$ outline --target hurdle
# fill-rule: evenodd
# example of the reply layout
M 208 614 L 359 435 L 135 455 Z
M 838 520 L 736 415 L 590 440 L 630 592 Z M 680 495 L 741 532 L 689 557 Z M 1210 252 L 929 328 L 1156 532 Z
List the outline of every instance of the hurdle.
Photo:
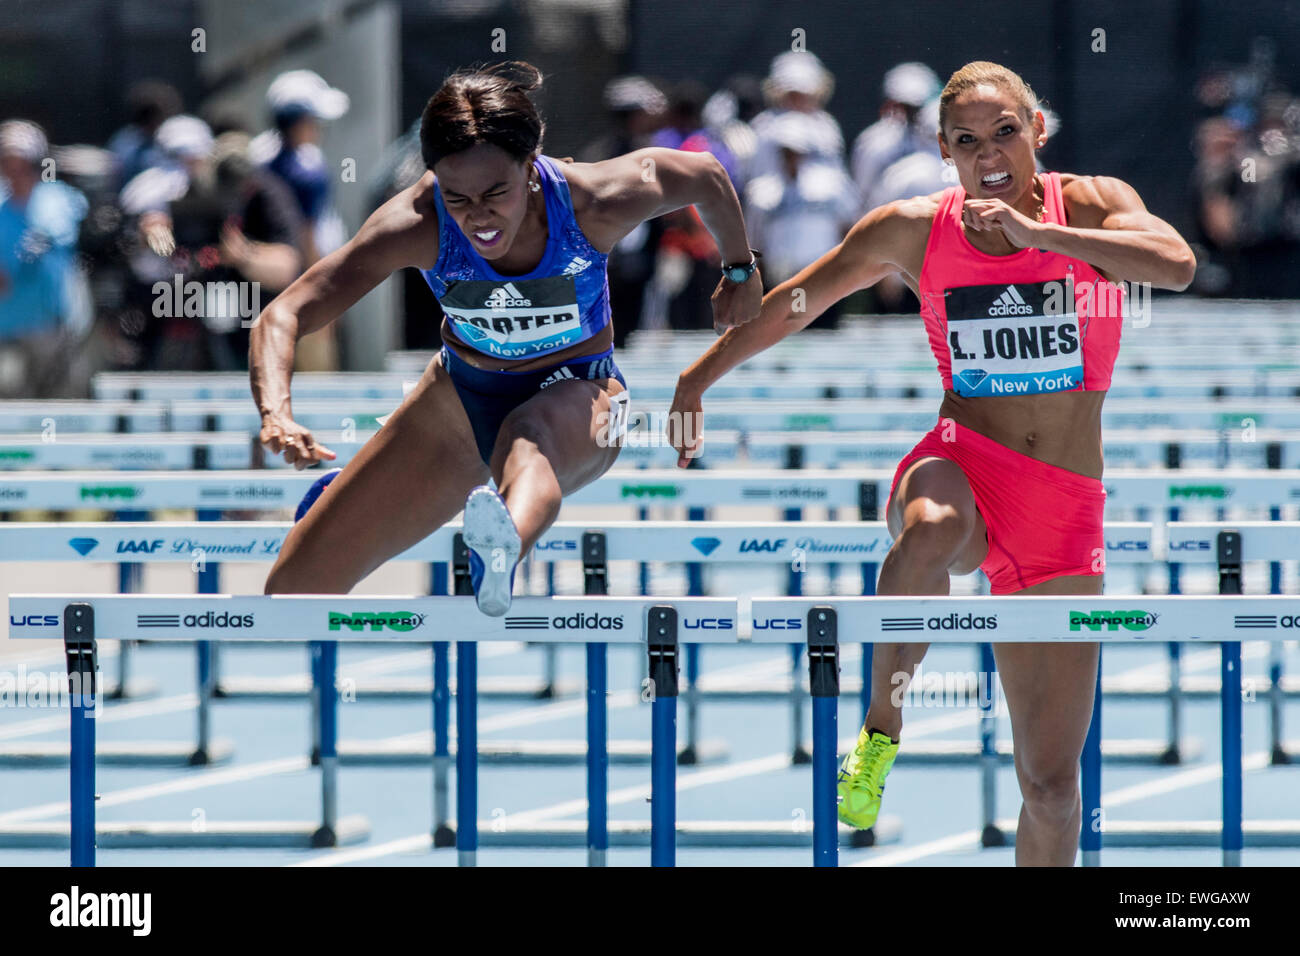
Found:
M 219 639 L 237 641 L 313 640 L 334 648 L 343 632 L 378 642 L 427 641 L 426 622 L 431 620 L 457 640 L 457 664 L 462 690 L 457 702 L 457 816 L 455 840 L 461 865 L 474 865 L 478 844 L 476 710 L 476 643 L 485 640 L 515 640 L 512 619 L 532 628 L 558 620 L 561 640 L 601 649 L 588 658 L 588 835 L 589 863 L 603 865 L 609 841 L 605 810 L 608 762 L 605 752 L 605 643 L 626 643 L 646 646 L 652 673 L 660 679 L 652 688 L 651 776 L 656 794 L 654 856 L 659 863 L 670 862 L 674 836 L 671 794 L 675 786 L 676 696 L 670 672 L 676 673 L 678 621 L 700 641 L 735 643 L 738 614 L 735 599 L 687 598 L 664 602 L 649 598 L 625 599 L 594 596 L 517 599 L 511 616 L 490 619 L 461 597 L 364 598 L 344 596 L 277 597 L 109 595 L 83 598 L 14 595 L 10 601 L 21 623 L 11 625 L 11 637 L 48 637 L 47 631 L 26 622 L 57 616 L 65 633 L 71 693 L 71 818 L 69 828 L 42 828 L 55 837 L 67 835 L 73 866 L 94 866 L 96 847 L 187 846 L 173 826 L 165 829 L 160 844 L 153 824 L 126 824 L 97 828 L 94 807 L 96 641 L 103 638 L 132 639 L 146 633 L 163 640 L 211 639 L 212 635 L 184 621 L 223 616 L 240 619 L 242 625 Z M 283 827 L 274 845 L 333 846 L 355 841 L 363 820 L 337 817 L 336 694 L 324 694 L 322 741 L 322 818 L 320 823 Z M 30 839 L 35 828 L 24 828 L 23 836 Z
M 1242 751 L 1241 640 L 1255 640 L 1246 621 L 1300 616 L 1300 596 L 1240 596 L 1239 564 L 1231 531 L 1218 538 L 1226 596 L 1110 597 L 1044 596 L 948 598 L 875 597 L 822 599 L 754 598 L 752 608 L 754 643 L 783 640 L 758 625 L 775 620 L 799 622 L 801 629 L 827 643 L 845 633 L 869 633 L 890 641 L 942 643 L 969 642 L 1098 642 L 1104 644 L 1147 640 L 1154 631 L 1192 644 L 1220 642 L 1222 662 L 1221 718 L 1222 818 L 1219 823 L 1199 821 L 1167 824 L 1121 824 L 1106 820 L 1101 802 L 1101 759 L 1098 751 L 1102 713 L 1100 682 L 1096 685 L 1092 720 L 1082 760 L 1083 822 L 1081 844 L 1084 866 L 1099 866 L 1103 843 L 1117 847 L 1194 846 L 1220 845 L 1224 866 L 1239 866 L 1242 847 L 1300 846 L 1300 821 L 1242 822 Z M 833 859 L 837 849 L 827 822 L 835 820 L 833 794 L 821 793 L 814 807 L 815 855 Z M 930 620 L 952 621 L 955 615 L 957 628 L 930 629 Z M 1012 845 L 1013 837 L 1006 833 L 1001 843 L 991 843 L 986 829 L 981 842 L 985 845 Z M 978 629 L 959 625 L 968 616 L 986 625 Z M 1284 639 L 1270 634 L 1265 640 Z
M 1143 640 L 1156 628 L 1193 643 L 1220 642 L 1223 662 L 1222 725 L 1222 820 L 1217 834 L 1225 865 L 1239 865 L 1243 846 L 1278 845 L 1279 833 L 1300 826 L 1288 820 L 1250 827 L 1242 821 L 1242 746 L 1240 642 L 1250 628 L 1243 621 L 1300 616 L 1300 596 L 1244 596 L 1232 593 L 1239 585 L 1236 543 L 1228 533 L 1218 539 L 1226 596 L 1177 596 L 1145 599 L 1139 614 L 1132 609 L 1133 598 L 1089 597 L 1083 609 L 1077 596 L 938 598 L 754 598 L 748 635 L 753 642 L 789 642 L 759 622 L 795 620 L 807 637 L 814 703 L 813 862 L 820 867 L 837 865 L 839 841 L 832 776 L 835 767 L 839 637 L 847 631 L 929 642 L 1114 642 Z M 11 599 L 22 620 L 56 615 L 64 628 L 72 690 L 69 841 L 72 866 L 93 866 L 99 835 L 94 812 L 94 754 L 95 642 L 101 638 L 129 639 L 141 632 L 141 621 L 164 615 L 178 620 L 170 639 L 195 639 L 182 615 L 204 608 L 250 619 L 231 640 L 285 640 L 284 634 L 330 643 L 337 635 L 336 622 L 359 616 L 375 641 L 411 641 L 430 616 L 455 631 L 459 643 L 510 639 L 506 619 L 487 618 L 455 598 L 16 595 Z M 588 642 L 645 645 L 652 678 L 651 864 L 663 867 L 675 863 L 675 720 L 680 622 L 699 631 L 692 639 L 731 644 L 740 638 L 738 606 L 734 599 L 688 598 L 675 599 L 520 598 L 520 617 L 576 619 L 563 637 Z M 473 697 L 465 694 L 458 705 L 457 842 L 460 864 L 474 866 L 479 846 Z M 603 794 L 607 784 L 596 741 L 589 750 L 588 862 L 602 864 L 609 842 Z M 1083 759 L 1084 821 L 1102 820 L 1099 756 L 1096 751 L 1102 714 L 1098 684 L 1091 727 Z M 1108 826 L 1081 829 L 1084 865 L 1098 865 Z M 457 652 L 464 685 L 472 684 L 475 660 L 472 646 Z M 322 780 L 335 775 L 335 756 L 326 735 Z M 40 627 L 10 625 L 13 638 L 48 636 Z M 957 625 L 929 633 L 927 620 L 954 618 Z M 899 621 L 920 621 L 920 633 L 893 629 Z M 604 688 L 587 700 L 599 708 Z M 103 846 L 115 845 L 105 829 Z

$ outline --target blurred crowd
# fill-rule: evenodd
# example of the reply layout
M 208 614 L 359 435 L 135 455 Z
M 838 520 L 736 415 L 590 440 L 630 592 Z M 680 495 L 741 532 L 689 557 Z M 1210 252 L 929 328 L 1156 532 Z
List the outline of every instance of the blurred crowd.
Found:
M 1256 39 L 1248 64 L 1214 69 L 1200 78 L 1195 91 L 1199 114 L 1194 141 L 1196 160 L 1193 184 L 1196 212 L 1196 250 L 1199 266 L 1193 291 L 1206 295 L 1260 298 L 1300 298 L 1300 100 L 1275 79 L 1276 50 L 1270 39 Z
M 0 397 L 83 395 L 93 370 L 234 370 L 247 368 L 248 326 L 262 308 L 316 260 L 345 241 L 320 143 L 323 127 L 349 110 L 349 97 L 312 71 L 294 70 L 277 76 L 265 92 L 265 129 L 254 135 L 254 122 L 225 110 L 190 116 L 174 87 L 143 81 L 129 91 L 127 121 L 104 146 L 51 147 L 39 125 L 18 118 L 0 123 Z M 956 182 L 936 143 L 940 78 L 922 62 L 899 63 L 883 76 L 878 117 L 850 141 L 827 108 L 836 84 L 833 75 L 812 52 L 785 52 L 774 58 L 765 76 L 735 75 L 715 91 L 689 79 L 668 83 L 644 76 L 618 76 L 602 90 L 608 129 L 577 152 L 577 161 L 598 161 L 648 146 L 712 152 L 736 186 L 768 289 L 789 278 L 837 244 L 861 215 L 892 200 L 939 191 Z M 1247 65 L 1212 70 L 1197 85 L 1194 196 L 1199 263 L 1195 291 L 1209 295 L 1300 298 L 1300 101 L 1273 80 L 1273 47 L 1260 40 Z M 692 208 L 638 226 L 610 255 L 609 276 L 617 342 L 636 330 L 711 328 L 710 297 L 720 266 L 719 250 Z M 388 148 L 366 187 L 371 210 L 422 176 L 417 123 Z M 416 273 L 406 269 L 406 347 L 437 345 L 437 304 Z M 901 281 L 886 281 L 850 300 L 854 312 L 911 312 L 917 305 Z M 299 369 L 337 369 L 337 345 L 330 331 L 300 342 Z M 833 328 L 840 315 L 834 308 L 814 324 Z M 1060 121 L 1045 107 L 1049 138 Z
M 140 82 L 128 92 L 129 119 L 103 147 L 80 145 L 51 148 L 40 125 L 17 118 L 0 123 L 0 397 L 61 397 L 87 394 L 89 374 L 97 370 L 246 370 L 249 326 L 261 310 L 312 263 L 343 243 L 344 229 L 331 201 L 331 179 L 319 143 L 323 125 L 347 112 L 349 98 L 312 71 L 296 70 L 278 75 L 265 93 L 270 127 L 257 135 L 242 118 L 228 113 L 201 118 L 184 113 L 181 95 L 167 83 Z M 300 343 L 301 368 L 337 368 L 333 339 L 318 334 Z

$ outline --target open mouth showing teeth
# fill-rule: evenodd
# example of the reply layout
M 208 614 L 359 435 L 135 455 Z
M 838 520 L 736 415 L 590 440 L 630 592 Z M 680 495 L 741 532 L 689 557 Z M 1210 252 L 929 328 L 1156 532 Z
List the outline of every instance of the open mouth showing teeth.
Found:
M 1009 181 L 1010 177 L 1009 173 L 1002 171 L 987 174 L 981 178 L 982 184 L 987 187 L 995 187 L 1003 185 Z
M 485 243 L 490 243 L 496 240 L 500 234 L 500 230 L 491 230 L 489 231 L 478 231 L 473 234 L 482 242 Z

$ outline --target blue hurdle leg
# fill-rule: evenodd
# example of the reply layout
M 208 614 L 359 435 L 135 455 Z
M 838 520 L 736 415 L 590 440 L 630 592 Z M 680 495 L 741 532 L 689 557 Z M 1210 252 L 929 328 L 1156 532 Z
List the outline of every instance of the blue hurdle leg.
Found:
M 1223 866 L 1240 866 L 1243 842 L 1242 804 L 1243 800 L 1242 757 L 1243 738 L 1241 684 L 1241 644 L 1237 642 L 1224 642 L 1221 647 L 1222 801 L 1223 821 L 1222 840 Z
M 837 777 L 838 709 L 838 697 L 824 697 L 816 696 L 812 698 L 813 742 L 812 766 L 813 774 L 813 821 L 814 867 L 838 867 L 838 831 L 836 781 Z
M 96 835 L 95 809 L 95 698 L 93 694 L 76 693 L 71 696 L 70 721 L 70 815 L 71 867 L 94 867 L 96 863 L 95 855 Z
M 675 828 L 676 814 L 675 791 L 677 696 L 656 695 L 652 703 L 651 805 L 651 865 L 657 867 L 675 867 Z
M 1100 866 L 1100 853 L 1103 841 L 1104 819 L 1101 803 L 1101 752 L 1102 720 L 1101 645 L 1098 645 L 1098 665 L 1092 715 L 1081 759 L 1081 786 L 1082 808 L 1081 841 L 1082 861 L 1084 866 Z
M 322 820 L 320 828 L 313 834 L 312 845 L 318 847 L 332 847 L 337 845 L 337 722 L 338 696 L 336 686 L 338 643 L 334 641 L 319 642 L 316 670 L 319 678 L 320 708 L 320 755 L 322 798 Z
M 476 684 L 477 670 L 476 643 L 459 641 L 457 645 L 457 778 L 457 821 L 456 842 L 460 866 L 475 866 L 478 841 L 477 820 L 477 699 Z
M 588 862 L 590 866 L 605 866 L 609 844 L 607 795 L 608 783 L 607 702 L 607 644 L 590 642 L 586 647 L 587 683 L 587 742 Z

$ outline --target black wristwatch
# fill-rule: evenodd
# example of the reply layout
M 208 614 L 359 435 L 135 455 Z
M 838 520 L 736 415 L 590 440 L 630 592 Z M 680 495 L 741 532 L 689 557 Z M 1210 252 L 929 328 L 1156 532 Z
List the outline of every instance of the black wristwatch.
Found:
M 751 249 L 751 259 L 748 263 L 735 265 L 722 265 L 722 273 L 725 278 L 737 284 L 743 283 L 749 279 L 757 268 L 757 260 L 760 255 L 757 251 Z

